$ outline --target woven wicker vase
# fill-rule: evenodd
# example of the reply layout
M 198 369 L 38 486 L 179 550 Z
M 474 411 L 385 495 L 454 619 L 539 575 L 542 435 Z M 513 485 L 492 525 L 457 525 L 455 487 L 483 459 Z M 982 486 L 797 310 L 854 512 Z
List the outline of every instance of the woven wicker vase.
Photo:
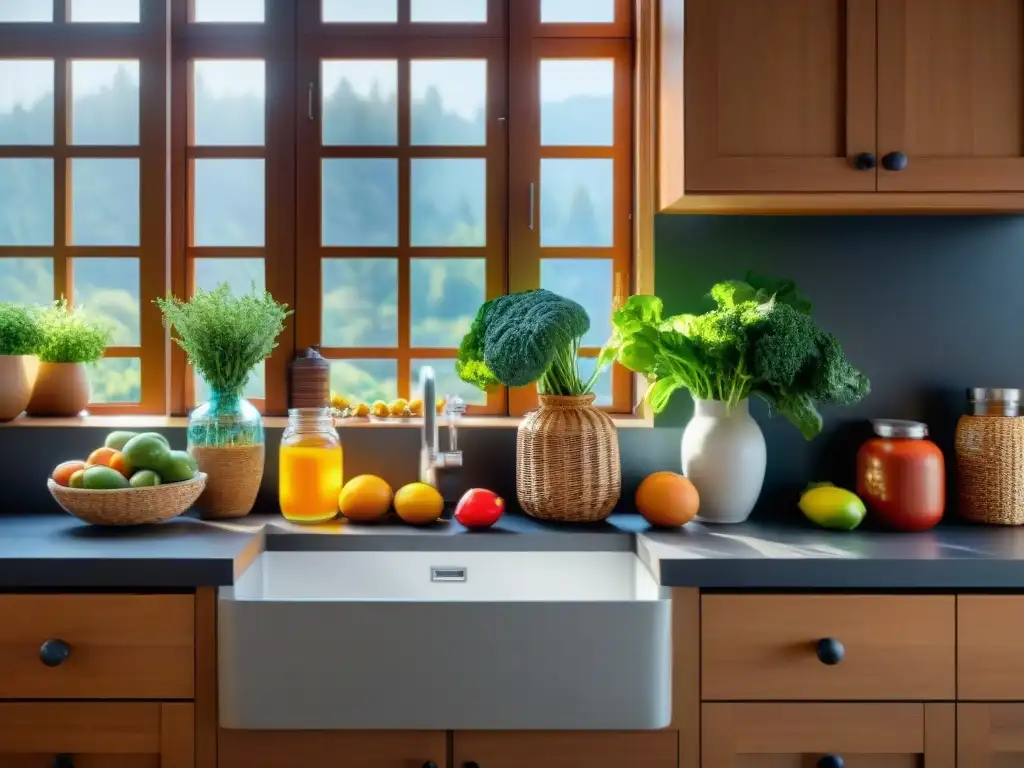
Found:
M 1024 525 L 1024 417 L 988 416 L 963 415 L 958 422 L 955 441 L 957 462 L 959 515 L 973 522 L 1003 525 Z
M 517 495 L 521 508 L 532 517 L 548 521 L 585 523 L 601 521 L 610 515 L 619 499 L 621 490 L 621 466 L 616 429 L 610 417 L 593 405 L 595 395 L 577 397 L 540 396 L 540 407 L 526 416 L 518 428 L 517 441 Z

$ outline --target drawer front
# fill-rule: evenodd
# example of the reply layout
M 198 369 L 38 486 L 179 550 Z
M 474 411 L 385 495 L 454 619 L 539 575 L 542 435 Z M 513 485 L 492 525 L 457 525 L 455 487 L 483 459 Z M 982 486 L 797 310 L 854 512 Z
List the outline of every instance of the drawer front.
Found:
M 552 731 L 499 732 L 457 731 L 454 735 L 454 766 L 478 765 L 482 768 L 620 768 L 678 768 L 678 734 L 673 731 L 638 732 Z
M 190 699 L 194 689 L 194 604 L 192 595 L 0 595 L 0 699 Z
M 705 700 L 949 700 L 955 699 L 955 597 L 949 596 L 753 595 L 712 595 L 702 598 L 702 695 Z
M 957 597 L 958 689 L 959 698 L 965 700 L 1024 700 L 1024 605 L 1024 596 L 979 596 Z
M 447 734 L 442 731 L 270 731 L 225 729 L 220 731 L 218 743 L 218 768 L 420 768 L 427 765 L 448 766 Z

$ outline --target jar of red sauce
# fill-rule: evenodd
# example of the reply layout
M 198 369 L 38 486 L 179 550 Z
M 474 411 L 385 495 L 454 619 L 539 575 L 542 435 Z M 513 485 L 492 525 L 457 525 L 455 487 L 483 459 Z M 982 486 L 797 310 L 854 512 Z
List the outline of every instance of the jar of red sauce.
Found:
M 921 531 L 931 529 L 941 520 L 945 509 L 945 464 L 942 452 L 935 444 L 927 439 L 928 429 L 924 423 L 911 421 L 878 419 L 871 422 L 876 437 L 867 441 L 859 450 L 857 458 L 857 493 L 864 502 L 872 517 L 888 527 L 900 531 Z

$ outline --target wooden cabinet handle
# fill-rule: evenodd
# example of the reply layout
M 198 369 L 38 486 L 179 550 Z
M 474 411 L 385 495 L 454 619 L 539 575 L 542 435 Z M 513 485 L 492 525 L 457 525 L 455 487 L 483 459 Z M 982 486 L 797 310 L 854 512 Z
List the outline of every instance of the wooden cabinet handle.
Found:
M 861 153 L 855 156 L 853 163 L 854 168 L 862 171 L 875 169 L 877 164 L 875 155 L 871 153 Z
M 60 639 L 48 639 L 40 646 L 39 657 L 41 662 L 48 667 L 57 667 L 63 664 L 69 657 L 71 653 L 71 648 L 68 643 Z
M 882 164 L 885 170 L 895 172 L 903 171 L 908 165 L 908 158 L 903 152 L 892 152 L 885 155 L 882 160 Z
M 825 755 L 818 760 L 817 764 L 817 768 L 844 768 L 845 762 L 841 756 L 837 755 Z
M 845 649 L 842 643 L 838 640 L 834 638 L 823 638 L 817 642 L 816 651 L 817 657 L 821 663 L 831 666 L 839 664 L 843 659 L 845 655 Z
M 74 768 L 74 760 L 72 756 L 68 754 L 59 754 L 54 757 L 52 764 L 52 768 Z

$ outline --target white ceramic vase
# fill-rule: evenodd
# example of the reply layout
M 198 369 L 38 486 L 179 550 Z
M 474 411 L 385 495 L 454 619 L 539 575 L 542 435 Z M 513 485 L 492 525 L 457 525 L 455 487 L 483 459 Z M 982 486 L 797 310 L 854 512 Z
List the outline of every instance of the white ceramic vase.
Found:
M 745 399 L 730 409 L 721 401 L 694 399 L 694 414 L 684 431 L 682 439 L 682 473 L 693 482 L 700 495 L 699 521 L 726 524 L 743 522 L 749 517 L 760 495 L 766 470 L 766 445 L 762 431 L 749 412 L 749 401 Z

